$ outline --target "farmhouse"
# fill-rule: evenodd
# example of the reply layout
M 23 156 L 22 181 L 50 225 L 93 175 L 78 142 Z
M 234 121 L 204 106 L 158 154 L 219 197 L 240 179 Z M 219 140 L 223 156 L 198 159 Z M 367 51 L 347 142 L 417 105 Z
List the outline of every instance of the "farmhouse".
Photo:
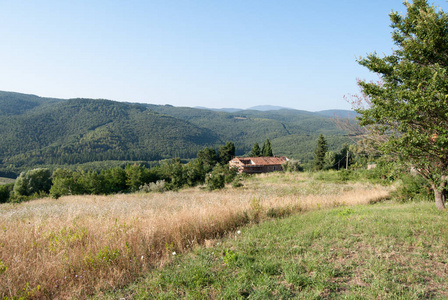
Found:
M 229 166 L 237 168 L 239 173 L 246 173 L 250 174 L 259 173 L 263 173 L 277 171 L 283 171 L 282 164 L 289 160 L 287 157 L 279 157 L 276 156 L 272 157 L 236 157 L 229 161 Z

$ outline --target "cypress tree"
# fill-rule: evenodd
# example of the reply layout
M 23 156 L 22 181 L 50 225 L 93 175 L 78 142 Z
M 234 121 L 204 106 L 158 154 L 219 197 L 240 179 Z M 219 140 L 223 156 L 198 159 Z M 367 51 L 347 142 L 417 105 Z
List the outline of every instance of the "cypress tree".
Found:
M 250 157 L 257 157 L 261 156 L 261 151 L 258 143 L 256 142 L 253 146 L 253 147 L 250 153 Z
M 314 164 L 315 170 L 322 170 L 324 166 L 325 160 L 325 155 L 328 149 L 327 147 L 327 143 L 323 135 L 321 133 L 318 139 L 314 155 Z
M 265 143 L 263 145 L 262 152 L 262 156 L 265 157 L 272 157 L 273 155 L 273 154 L 270 141 L 269 140 L 268 138 Z

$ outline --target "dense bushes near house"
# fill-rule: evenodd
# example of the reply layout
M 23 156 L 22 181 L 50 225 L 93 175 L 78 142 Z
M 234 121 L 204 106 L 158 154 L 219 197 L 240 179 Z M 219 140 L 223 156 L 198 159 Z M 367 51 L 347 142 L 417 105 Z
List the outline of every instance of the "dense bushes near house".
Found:
M 299 172 L 303 171 L 303 167 L 301 164 L 299 160 L 289 160 L 282 164 L 282 166 L 283 170 L 289 172 Z
M 143 192 L 162 192 L 166 190 L 178 190 L 184 187 L 191 187 L 204 184 L 211 190 L 223 188 L 226 183 L 231 183 L 237 174 L 236 169 L 229 169 L 228 165 L 221 165 L 215 161 L 211 163 L 199 159 L 183 164 L 178 158 L 161 162 L 159 167 L 147 168 L 138 164 L 128 165 L 123 168 L 117 167 L 104 170 L 100 172 L 80 170 L 57 169 L 51 174 L 50 170 L 41 168 L 24 172 L 17 178 L 12 190 L 3 185 L 0 191 L 0 202 L 20 202 L 37 198 L 48 195 L 56 199 L 66 195 L 82 195 L 86 194 L 97 195 L 106 195 L 110 194 L 142 191 Z
M 434 195 L 428 182 L 428 181 L 423 178 L 419 175 L 415 175 L 406 173 L 408 174 L 403 174 L 400 178 L 400 183 L 395 191 L 391 193 L 392 197 L 401 202 L 418 201 L 433 201 Z

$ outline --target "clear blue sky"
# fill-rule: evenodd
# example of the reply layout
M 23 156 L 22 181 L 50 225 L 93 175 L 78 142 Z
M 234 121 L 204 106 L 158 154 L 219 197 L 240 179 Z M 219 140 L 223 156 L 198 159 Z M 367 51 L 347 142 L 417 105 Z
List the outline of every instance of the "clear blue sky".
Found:
M 235 0 L 197 0 L 97 1 L 93 0 L 63 1 L 28 1 L 2 0 L 0 4 L 0 90 L 35 94 L 47 97 L 70 98 L 82 97 L 111 99 L 121 101 L 185 106 L 228 107 L 244 108 L 268 104 L 312 111 L 328 109 L 350 109 L 349 105 L 343 100 L 344 95 L 357 92 L 356 79 L 376 78 L 356 63 L 356 58 L 372 52 L 389 53 L 393 47 L 389 16 L 391 10 L 406 13 L 401 0 L 297 0 L 293 1 Z M 447 11 L 448 5 L 444 0 L 434 4 Z

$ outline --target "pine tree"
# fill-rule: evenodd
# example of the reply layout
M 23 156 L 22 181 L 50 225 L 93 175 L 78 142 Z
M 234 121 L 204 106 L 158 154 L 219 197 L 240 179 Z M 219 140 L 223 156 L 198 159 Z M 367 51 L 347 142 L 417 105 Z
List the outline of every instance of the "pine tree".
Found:
M 327 147 L 327 143 L 323 135 L 321 133 L 317 141 L 317 144 L 314 155 L 314 164 L 315 170 L 322 170 L 324 166 L 325 160 L 325 155 L 328 149 Z
M 269 140 L 268 138 L 265 143 L 263 145 L 262 152 L 262 156 L 265 157 L 272 157 L 273 155 L 273 154 L 270 141 Z
M 227 164 L 235 155 L 235 147 L 233 142 L 226 142 L 226 145 L 224 146 L 220 146 L 218 152 L 218 154 L 219 162 L 223 165 Z
M 261 151 L 258 143 L 257 142 L 254 144 L 249 156 L 252 157 L 257 157 L 261 156 Z

